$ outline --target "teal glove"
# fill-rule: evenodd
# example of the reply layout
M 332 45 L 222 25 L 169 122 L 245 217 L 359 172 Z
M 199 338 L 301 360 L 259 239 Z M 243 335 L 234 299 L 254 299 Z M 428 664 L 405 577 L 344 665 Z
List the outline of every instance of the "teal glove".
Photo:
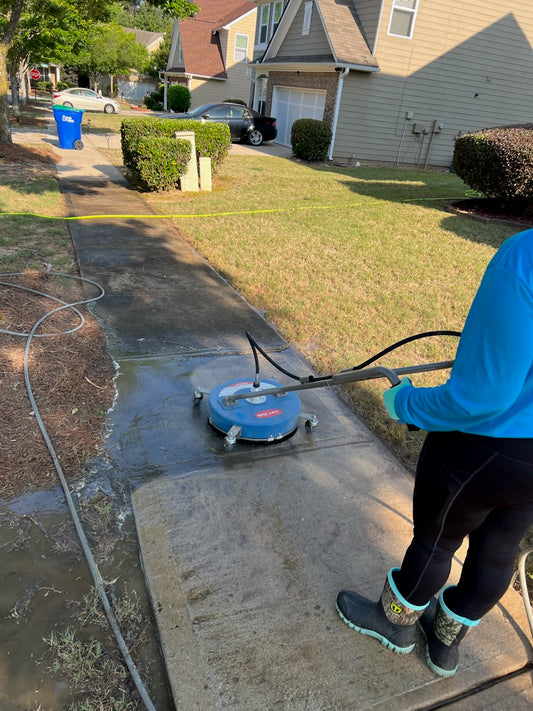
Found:
M 400 380 L 400 383 L 383 392 L 384 403 L 390 417 L 396 421 L 400 422 L 400 419 L 396 412 L 394 404 L 396 396 L 401 389 L 413 385 L 410 379 L 406 377 Z

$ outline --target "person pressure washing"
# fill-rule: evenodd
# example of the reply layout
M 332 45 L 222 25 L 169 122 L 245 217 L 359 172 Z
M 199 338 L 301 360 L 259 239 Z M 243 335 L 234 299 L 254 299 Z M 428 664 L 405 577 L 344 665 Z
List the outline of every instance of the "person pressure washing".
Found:
M 411 424 L 428 431 L 417 466 L 413 498 L 413 537 L 400 566 L 388 572 L 380 601 L 372 602 L 353 591 L 343 590 L 337 595 L 337 609 L 343 621 L 356 631 L 377 638 L 385 646 L 398 653 L 408 654 L 414 647 L 417 621 L 425 637 L 428 667 L 441 676 L 453 676 L 458 666 L 460 641 L 500 599 L 510 584 L 521 540 L 533 523 L 533 229 L 519 233 L 505 241 L 489 263 L 471 306 L 448 381 L 439 387 L 415 388 L 407 378 L 383 394 L 388 415 L 399 422 Z M 453 556 L 467 535 L 470 541 L 458 585 L 447 585 Z

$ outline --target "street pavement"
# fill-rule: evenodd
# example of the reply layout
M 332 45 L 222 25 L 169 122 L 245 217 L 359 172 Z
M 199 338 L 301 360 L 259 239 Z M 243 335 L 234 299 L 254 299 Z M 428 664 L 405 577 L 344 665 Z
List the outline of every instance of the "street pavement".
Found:
M 317 415 L 319 424 L 311 433 L 301 426 L 289 440 L 267 446 L 239 442 L 227 452 L 222 437 L 208 426 L 206 398 L 195 404 L 192 395 L 199 387 L 209 390 L 226 381 L 253 378 L 254 362 L 244 333 L 249 330 L 271 357 L 292 372 L 309 373 L 307 364 L 254 309 L 187 244 L 169 221 L 155 218 L 153 211 L 99 150 L 116 146 L 117 138 L 85 134 L 83 151 L 59 150 L 53 123 L 47 133 L 15 131 L 14 141 L 52 143 L 61 157 L 57 170 L 69 216 L 106 216 L 69 222 L 82 276 L 103 284 L 107 295 L 94 306 L 119 369 L 117 402 L 110 416 L 110 433 L 101 459 L 129 480 L 140 553 L 174 701 L 178 710 L 305 711 L 521 709 L 533 708 L 531 636 L 520 593 L 512 587 L 461 646 L 461 669 L 450 680 L 437 677 L 427 668 L 421 636 L 411 656 L 394 655 L 373 639 L 356 634 L 340 621 L 333 607 L 337 591 L 347 586 L 377 600 L 388 568 L 397 564 L 410 540 L 412 477 L 342 401 L 332 387 L 302 392 L 302 410 Z M 273 161 L 290 159 L 290 151 L 282 147 L 231 147 L 233 155 L 268 154 Z M 261 376 L 286 381 L 268 362 L 261 363 Z M 459 576 L 464 546 L 455 558 L 451 582 Z

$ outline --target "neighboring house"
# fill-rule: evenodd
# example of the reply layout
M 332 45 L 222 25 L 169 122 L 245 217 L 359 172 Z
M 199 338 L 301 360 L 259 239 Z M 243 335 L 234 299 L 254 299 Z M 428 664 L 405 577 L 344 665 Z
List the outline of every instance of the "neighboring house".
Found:
M 177 83 L 185 84 L 191 92 L 191 109 L 208 102 L 218 102 L 229 99 L 238 99 L 248 103 L 251 95 L 251 82 L 249 77 L 248 62 L 252 60 L 257 11 L 255 5 L 247 0 L 197 0 L 200 10 L 195 16 L 174 22 L 172 43 L 165 78 L 165 99 L 167 85 Z
M 290 0 L 285 4 L 258 1 L 258 22 L 253 65 L 254 95 L 252 104 L 277 118 L 278 142 L 290 146 L 290 129 L 295 118 L 310 117 L 327 121 L 334 132 L 329 158 L 347 161 L 377 161 L 395 164 L 450 166 L 455 138 L 462 133 L 491 126 L 531 122 L 533 110 L 533 3 L 525 0 L 509 0 L 503 5 L 495 0 L 472 0 L 468 3 L 433 0 Z
M 118 96 L 123 99 L 131 102 L 142 103 L 144 97 L 149 93 L 156 90 L 159 82 L 148 75 L 141 74 L 137 72 L 132 72 L 129 76 L 123 76 L 118 78 Z M 165 34 L 160 32 L 154 32 L 124 27 L 124 31 L 135 34 L 137 42 L 145 46 L 149 53 L 156 51 L 163 42 L 165 38 Z

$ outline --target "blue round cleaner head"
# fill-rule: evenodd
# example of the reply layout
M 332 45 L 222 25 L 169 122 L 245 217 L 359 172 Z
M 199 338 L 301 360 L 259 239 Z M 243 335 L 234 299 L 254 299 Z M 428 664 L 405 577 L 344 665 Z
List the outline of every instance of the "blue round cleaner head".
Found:
M 258 388 L 254 387 L 254 380 L 233 380 L 221 384 L 210 392 L 208 406 L 210 424 L 216 429 L 227 434 L 233 425 L 242 428 L 238 439 L 268 443 L 285 439 L 297 430 L 297 422 L 301 407 L 300 398 L 293 392 L 274 395 L 261 393 L 266 389 L 281 386 L 274 380 L 261 380 Z M 227 397 L 236 394 L 250 392 L 250 398 L 241 399 L 229 403 L 225 401 Z

